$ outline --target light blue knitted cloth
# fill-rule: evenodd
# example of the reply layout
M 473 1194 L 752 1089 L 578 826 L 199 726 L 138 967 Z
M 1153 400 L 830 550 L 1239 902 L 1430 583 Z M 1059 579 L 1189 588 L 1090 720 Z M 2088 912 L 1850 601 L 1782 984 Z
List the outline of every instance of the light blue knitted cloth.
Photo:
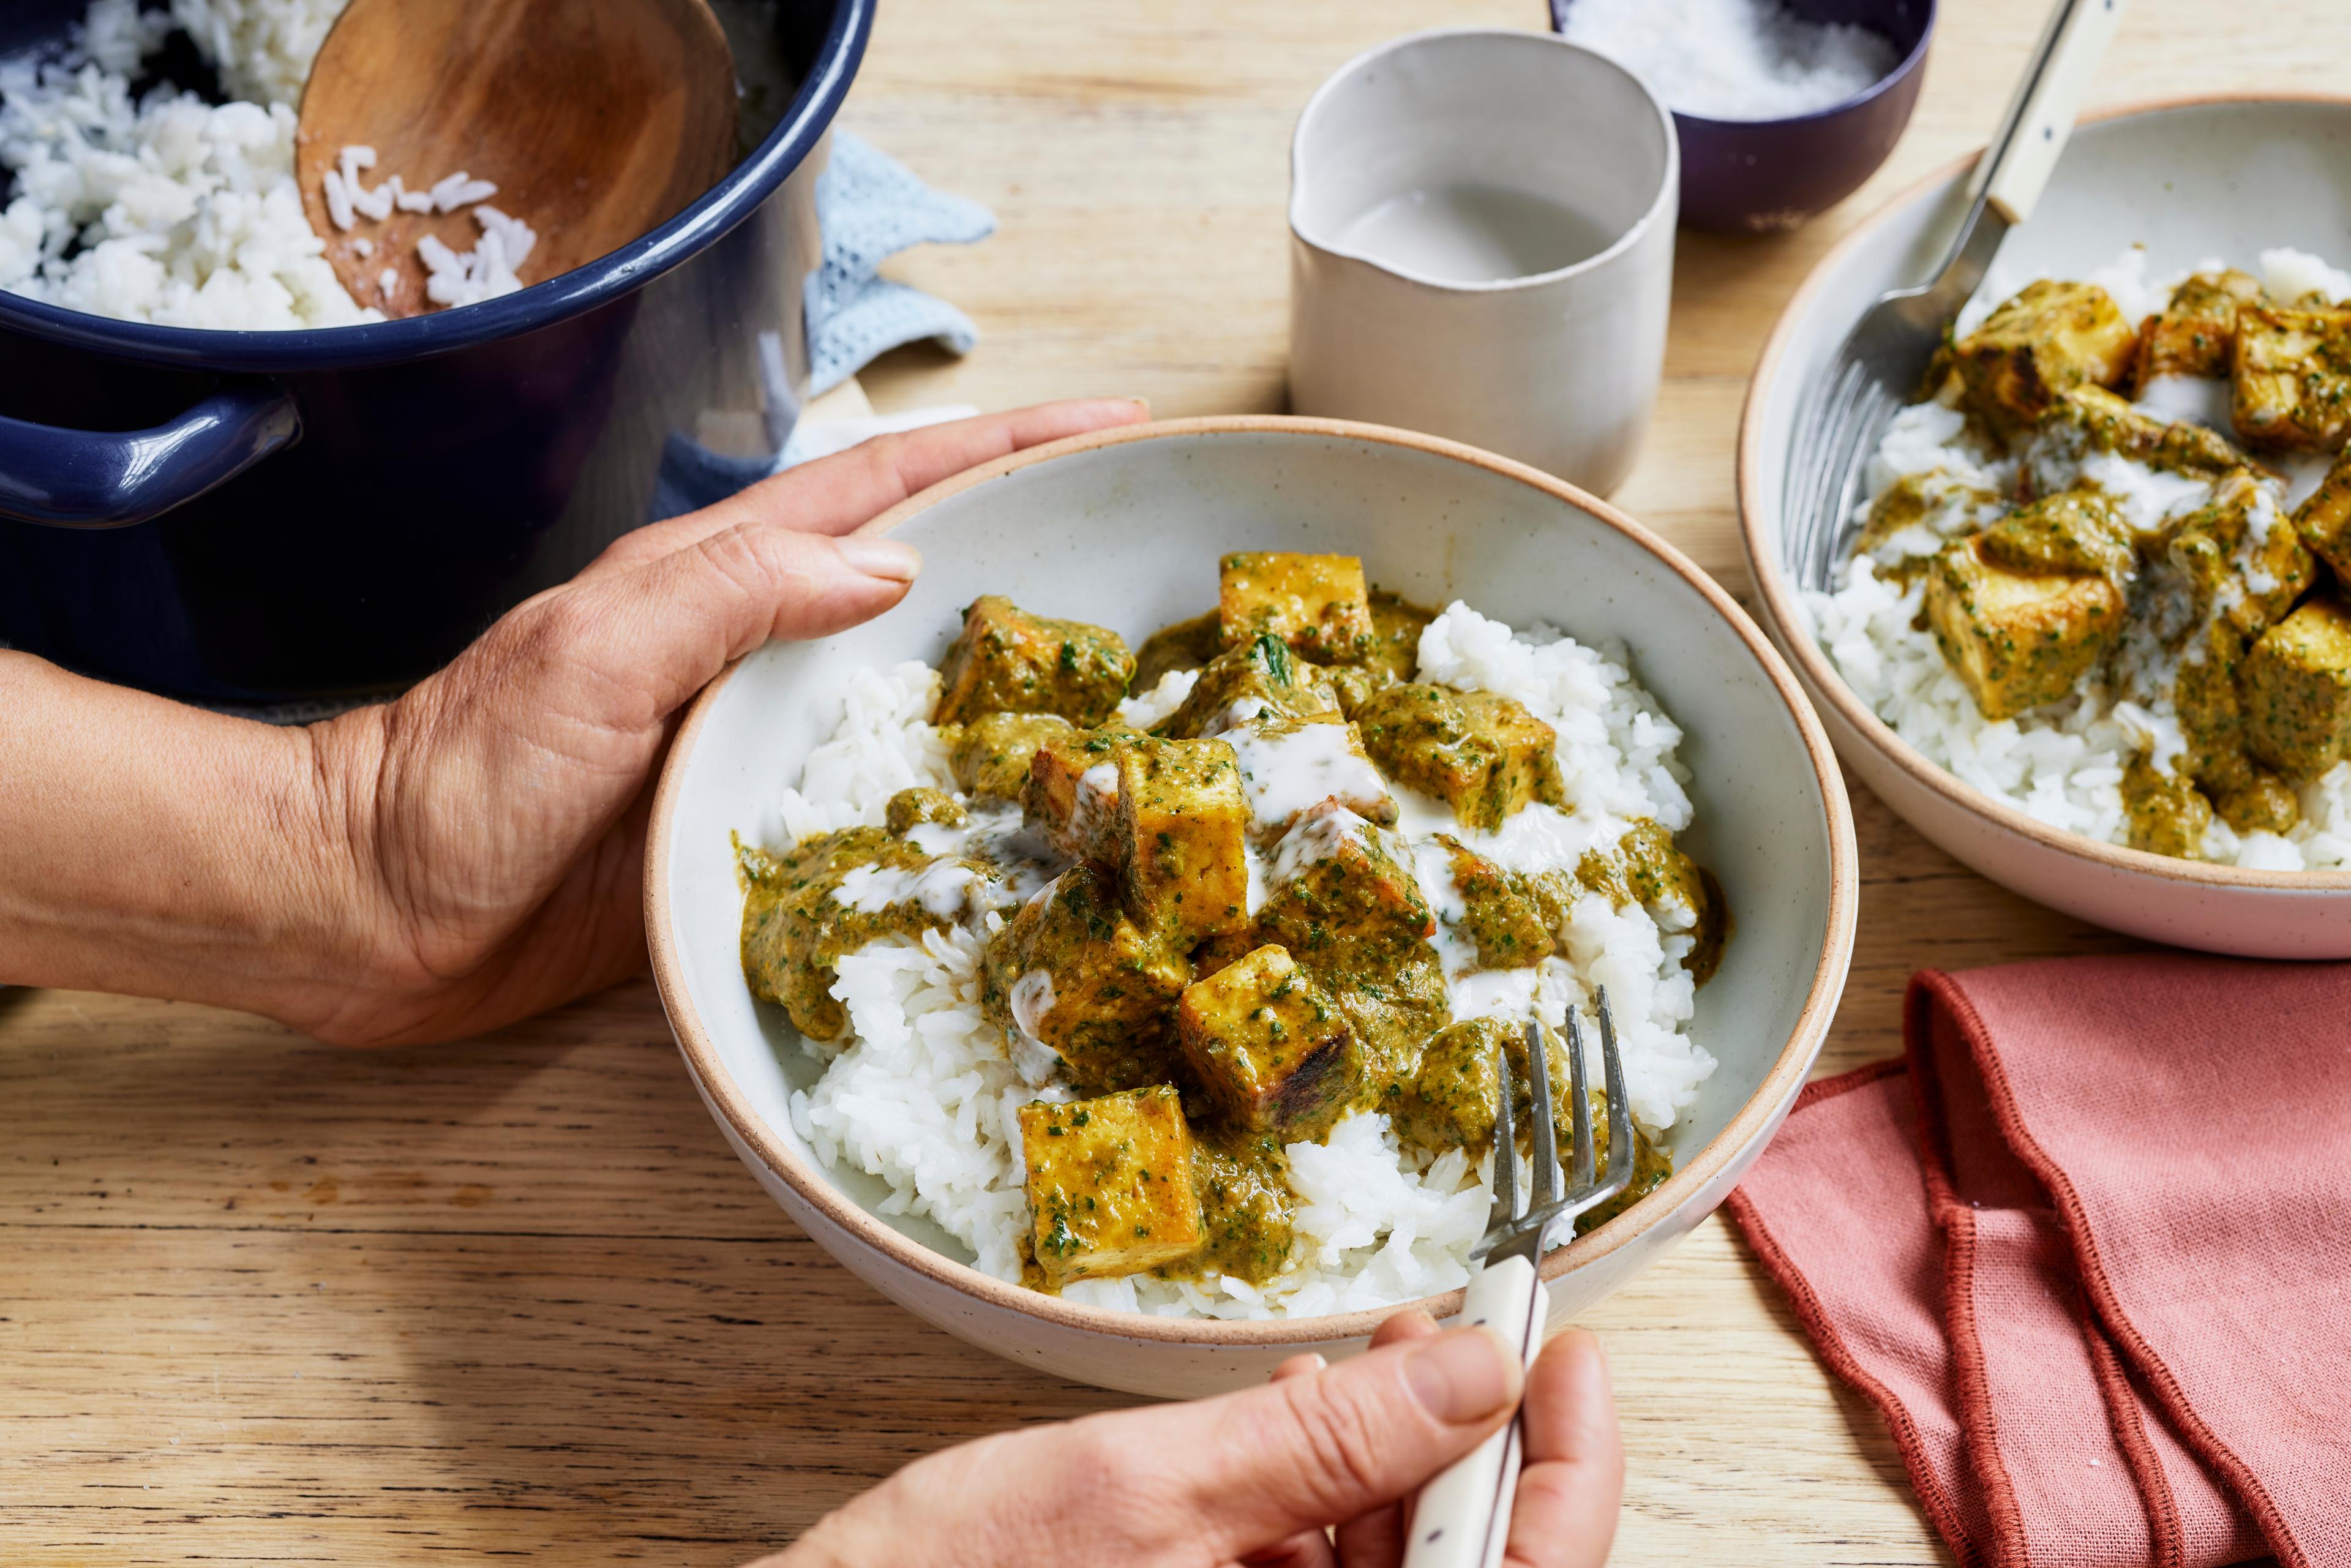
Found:
M 823 261 L 805 285 L 805 311 L 811 368 L 810 396 L 830 391 L 886 350 L 927 338 L 957 355 L 970 352 L 978 336 L 971 320 L 953 305 L 904 285 L 880 278 L 877 269 L 887 257 L 920 243 L 974 244 L 995 232 L 995 217 L 987 208 L 967 200 L 931 189 L 900 162 L 850 132 L 834 131 L 830 163 L 817 181 L 815 198 L 824 244 Z
M 973 349 L 978 334 L 968 316 L 945 301 L 877 275 L 886 258 L 918 243 L 975 243 L 995 231 L 995 216 L 980 204 L 931 189 L 902 164 L 849 131 L 834 131 L 829 163 L 816 182 L 815 203 L 824 246 L 821 264 L 804 284 L 804 317 L 811 370 L 810 397 L 827 392 L 890 349 L 928 339 L 958 356 Z M 798 425 L 777 459 L 729 457 L 710 451 L 684 434 L 673 434 L 664 451 L 650 510 L 651 521 L 697 510 L 819 452 L 814 433 Z

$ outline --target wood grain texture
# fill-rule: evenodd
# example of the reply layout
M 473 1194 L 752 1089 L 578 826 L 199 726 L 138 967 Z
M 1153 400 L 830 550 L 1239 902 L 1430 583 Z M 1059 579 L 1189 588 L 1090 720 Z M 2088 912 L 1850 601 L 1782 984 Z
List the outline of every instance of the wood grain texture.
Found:
M 0 1556 L 13 1564 L 235 1563 L 385 1563 L 550 1552 L 569 1563 L 739 1563 L 911 1458 L 982 1433 L 1111 1406 L 1120 1399 L 1000 1364 L 894 1310 L 800 1237 L 732 1160 L 685 1079 L 649 987 L 640 983 L 492 1039 L 433 1050 L 347 1055 L 234 1014 L 75 994 L 0 993 Z M 1330 68 L 1383 37 L 1437 23 L 1532 24 L 1538 5 L 1366 0 L 1050 7 L 1032 0 L 892 0 L 846 120 L 937 183 L 993 204 L 1004 226 L 984 246 L 911 254 L 893 271 L 970 309 L 984 340 L 967 362 L 907 350 L 864 378 L 877 407 L 1138 392 L 1166 414 L 1277 409 L 1282 398 L 1287 133 L 1300 104 Z M 1825 1376 L 1733 1233 L 1715 1219 L 1586 1320 L 1608 1343 L 1626 1424 L 1631 1478 L 1616 1561 L 1628 1563 L 1942 1564 L 1876 1416 Z M 1682 236 L 1667 392 L 1642 466 L 1616 497 L 1740 591 L 1730 450 L 1746 371 L 1781 301 L 1834 235 L 1902 184 L 1986 136 L 2040 19 L 2039 0 L 1948 0 L 1917 121 L 1887 169 L 1845 206 L 1795 235 L 1743 242 Z M 1893 1053 L 1910 971 L 2126 946 L 1970 875 L 1862 795 L 1863 920 L 1855 966 L 1823 1072 Z M 2094 101 L 2237 86 L 2321 86 L 2351 48 L 2351 11 L 2317 0 L 2241 9 L 2221 29 L 2191 0 L 2135 0 Z
M 397 174 L 416 192 L 463 171 L 496 184 L 496 209 L 535 227 L 539 238 L 517 272 L 526 285 L 560 276 L 635 241 L 695 202 L 731 167 L 737 152 L 737 74 L 726 35 L 705 0 L 353 0 L 322 47 L 303 94 L 295 162 L 306 211 L 339 277 L 356 301 L 400 319 L 433 311 L 418 244 L 429 235 L 463 255 L 481 241 L 474 209 L 417 214 L 402 209 L 343 234 L 331 224 L 323 183 L 348 147 L 371 148 L 381 160 L 363 180 L 372 189 Z

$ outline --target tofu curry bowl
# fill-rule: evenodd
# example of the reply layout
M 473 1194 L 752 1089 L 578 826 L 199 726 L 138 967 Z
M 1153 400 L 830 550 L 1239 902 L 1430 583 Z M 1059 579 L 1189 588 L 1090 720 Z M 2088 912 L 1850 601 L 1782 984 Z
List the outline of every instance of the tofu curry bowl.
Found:
M 1961 317 L 1915 402 L 1896 414 L 1867 467 L 1865 500 L 1827 591 L 1802 594 L 1819 644 L 1855 695 L 1926 758 L 2050 826 L 2165 856 L 2265 871 L 2335 870 L 2351 860 L 2351 278 L 2301 251 L 2268 250 L 2252 272 L 2214 260 L 2181 275 L 2151 280 L 2137 250 L 2085 278 L 2041 278 L 2012 291 L 1989 287 Z
M 1499 1075 L 1527 1072 L 1521 1030 L 1530 1018 L 1562 1033 L 1571 1009 L 1591 1025 L 1604 987 L 1624 1058 L 1637 1139 L 1633 1189 L 1582 1224 L 1597 1225 L 1668 1176 L 1662 1140 L 1716 1066 L 1691 1031 L 1696 998 L 1732 942 L 1739 899 L 1681 846 L 1694 814 L 1676 724 L 1634 678 L 1624 649 L 1383 592 L 1353 556 L 1262 551 L 1199 559 L 1197 614 L 1129 644 L 1072 604 L 974 598 L 943 660 L 855 671 L 840 723 L 779 800 L 780 831 L 737 837 L 742 976 L 754 997 L 784 1015 L 821 1072 L 788 1099 L 791 1124 L 823 1164 L 882 1180 L 885 1211 L 924 1215 L 962 1242 L 986 1274 L 1089 1304 L 1171 1316 L 1305 1317 L 1406 1301 L 1461 1285 L 1487 1216 Z M 1572 1149 L 1564 1043 L 1549 1049 L 1562 1155 Z

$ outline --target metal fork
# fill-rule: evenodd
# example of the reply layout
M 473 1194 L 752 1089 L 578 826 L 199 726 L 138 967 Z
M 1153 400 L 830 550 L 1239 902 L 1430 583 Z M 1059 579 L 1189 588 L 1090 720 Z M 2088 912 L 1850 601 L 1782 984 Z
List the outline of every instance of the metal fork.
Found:
M 2009 231 L 2028 219 L 2070 135 L 2076 110 L 2119 21 L 2123 0 L 2056 0 L 2024 77 L 1969 186 L 1967 215 L 1930 283 L 1885 293 L 1865 312 L 1802 402 L 1782 493 L 1782 560 L 1800 586 L 1825 591 L 1855 517 L 1868 455 L 1898 407 L 1914 396 L 1953 320 L 1981 283 Z
M 1467 1290 L 1460 1322 L 1490 1326 L 1531 1366 L 1541 1347 L 1549 1299 L 1538 1270 L 1545 1234 L 1556 1221 L 1570 1219 L 1623 1193 L 1633 1175 L 1634 1140 L 1622 1066 L 1604 987 L 1597 992 L 1609 1144 L 1607 1166 L 1597 1174 L 1581 1027 L 1573 1007 L 1567 1016 L 1573 1143 L 1572 1179 L 1562 1183 L 1543 1031 L 1534 1019 L 1525 1025 L 1532 1179 L 1527 1207 L 1520 1210 L 1517 1096 L 1506 1052 L 1500 1066 L 1490 1225 L 1471 1254 L 1485 1264 Z M 1425 1486 L 1413 1511 L 1405 1568 L 1492 1568 L 1502 1560 L 1522 1458 L 1520 1421 L 1517 1418 Z

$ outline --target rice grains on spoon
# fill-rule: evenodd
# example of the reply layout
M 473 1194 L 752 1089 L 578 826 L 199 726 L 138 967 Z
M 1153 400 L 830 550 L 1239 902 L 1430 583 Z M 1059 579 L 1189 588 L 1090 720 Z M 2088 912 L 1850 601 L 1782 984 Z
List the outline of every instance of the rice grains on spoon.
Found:
M 306 210 L 340 278 L 357 302 L 401 318 L 559 276 L 628 245 L 676 214 L 723 177 L 737 157 L 737 88 L 732 48 L 705 0 L 352 0 L 321 48 L 301 101 L 295 167 Z M 440 262 L 443 300 L 431 298 L 427 253 Z M 476 287 L 448 282 L 477 267 Z

